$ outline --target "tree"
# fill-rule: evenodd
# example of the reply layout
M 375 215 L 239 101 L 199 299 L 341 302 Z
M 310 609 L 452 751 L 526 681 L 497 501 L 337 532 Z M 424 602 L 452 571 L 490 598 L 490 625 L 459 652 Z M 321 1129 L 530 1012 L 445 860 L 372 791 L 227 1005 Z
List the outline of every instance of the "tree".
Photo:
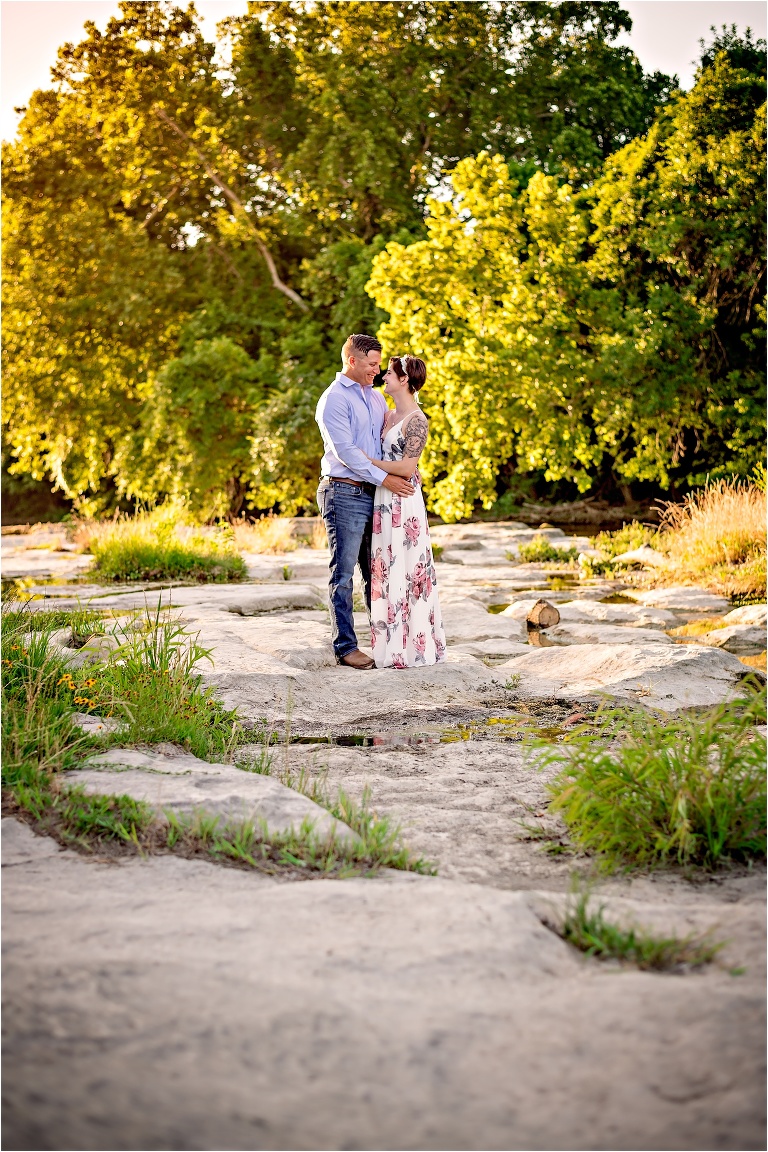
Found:
M 568 175 L 579 185 L 590 184 L 603 157 L 645 128 L 670 87 L 664 77 L 645 77 L 631 53 L 611 43 L 630 20 L 614 0 L 574 3 L 473 3 L 397 0 L 392 3 L 250 3 L 248 17 L 231 21 L 232 67 L 225 75 L 197 27 L 194 8 L 125 0 L 103 35 L 89 23 L 82 43 L 62 47 L 54 75 L 57 90 L 36 94 L 4 159 L 6 202 L 6 431 L 16 471 L 49 476 L 83 507 L 98 509 L 123 498 L 155 499 L 184 490 L 202 514 L 249 505 L 298 510 L 312 503 L 320 444 L 312 417 L 315 399 L 338 366 L 338 348 L 349 331 L 376 327 L 385 316 L 364 290 L 375 256 L 390 239 L 407 245 L 424 236 L 425 197 L 441 185 L 446 169 L 484 148 L 502 149 L 514 160 L 522 187 L 534 172 Z
M 588 271 L 583 256 L 588 222 L 569 185 L 559 185 L 555 177 L 537 173 L 527 184 L 502 157 L 485 154 L 461 162 L 452 174 L 453 200 L 430 202 L 427 239 L 409 246 L 391 243 L 375 261 L 368 290 L 391 317 L 378 332 L 388 354 L 407 350 L 426 359 L 429 374 L 421 396 L 431 422 L 429 446 L 422 463 L 433 509 L 448 520 L 469 516 L 478 500 L 488 507 L 495 501 L 498 469 L 514 455 L 521 471 L 544 467 L 548 479 L 567 477 L 586 490 L 600 454 L 588 422 L 591 389 L 587 336 L 594 323 Z
M 660 116 L 651 133 L 610 158 L 593 190 L 593 275 L 616 285 L 615 305 L 600 341 L 603 378 L 621 380 L 626 394 L 623 405 L 598 412 L 600 435 L 624 478 L 702 484 L 707 474 L 748 473 L 763 457 L 765 434 L 765 77 L 765 45 L 736 35 L 735 28 L 718 34 L 703 54 L 694 89 Z
M 541 172 L 526 183 L 515 165 L 483 153 L 458 165 L 452 176 L 452 200 L 429 202 L 428 239 L 409 245 L 392 243 L 375 260 L 368 291 L 391 316 L 379 332 L 388 352 L 407 349 L 427 360 L 429 375 L 424 395 L 433 430 L 423 472 L 432 483 L 431 506 L 447 519 L 468 515 L 478 499 L 488 508 L 496 498 L 499 474 L 506 465 L 520 472 L 540 469 L 547 480 L 569 479 L 585 492 L 607 460 L 620 481 L 696 482 L 708 468 L 747 471 L 758 461 L 765 430 L 762 344 L 764 339 L 764 83 L 743 46 L 730 40 L 716 44 L 702 64 L 694 90 L 663 111 L 648 134 L 611 156 L 594 188 L 578 192 Z

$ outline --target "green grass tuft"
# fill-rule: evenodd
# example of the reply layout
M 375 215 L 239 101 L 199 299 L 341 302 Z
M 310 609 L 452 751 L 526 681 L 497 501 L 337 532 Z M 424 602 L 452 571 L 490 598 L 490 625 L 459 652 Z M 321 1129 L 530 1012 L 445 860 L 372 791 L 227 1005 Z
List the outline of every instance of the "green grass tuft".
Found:
M 94 573 L 105 579 L 122 580 L 184 580 L 204 582 L 240 581 L 247 576 L 247 566 L 237 550 L 231 528 L 227 524 L 205 534 L 184 523 L 182 515 L 173 508 L 156 510 L 93 525 L 80 531 L 83 541 L 95 559 Z
M 275 772 L 270 758 L 268 769 L 257 769 L 273 775 L 282 783 L 308 797 L 354 831 L 361 838 L 358 846 L 338 846 L 351 862 L 357 865 L 363 864 L 374 869 L 387 867 L 430 875 L 436 875 L 436 866 L 423 858 L 414 856 L 402 842 L 402 829 L 388 818 L 380 816 L 371 808 L 371 790 L 366 784 L 360 803 L 339 787 L 333 794 L 328 785 L 327 769 L 311 775 L 304 767 L 296 773 L 288 766 Z
M 121 744 L 171 742 L 181 745 L 201 759 L 226 760 L 242 734 L 235 712 L 227 710 L 214 698 L 212 689 L 202 687 L 197 667 L 205 660 L 210 660 L 210 652 L 197 643 L 180 622 L 163 619 L 159 605 L 155 611 L 145 610 L 143 630 L 137 630 L 134 621 L 115 632 L 122 645 L 112 654 L 113 659 L 97 669 L 89 669 L 94 682 L 88 696 L 96 702 L 89 710 L 121 719 L 125 726 L 121 733 Z
M 726 861 L 746 862 L 766 858 L 766 740 L 754 727 L 765 722 L 766 697 L 764 689 L 745 701 L 722 705 L 702 716 L 686 715 L 663 718 L 621 710 L 597 715 L 595 735 L 576 731 L 555 747 L 534 739 L 532 746 L 541 754 L 540 765 L 554 765 L 560 770 L 547 787 L 551 797 L 551 811 L 560 811 L 575 846 L 598 856 L 603 869 L 646 867 L 670 863 L 711 869 Z
M 626 552 L 635 550 L 643 545 L 647 545 L 659 549 L 659 534 L 658 530 L 633 520 L 630 524 L 623 524 L 620 529 L 612 531 L 604 531 L 597 534 L 594 539 L 594 545 L 603 555 L 605 559 L 610 560 Z
M 614 960 L 646 970 L 659 971 L 698 967 L 711 962 L 724 946 L 724 942 L 714 942 L 710 936 L 660 937 L 634 926 L 625 929 L 606 920 L 604 904 L 593 910 L 589 906 L 589 893 L 582 890 L 568 904 L 563 924 L 558 932 L 565 940 L 589 956 L 602 960 Z
M 545 536 L 537 534 L 530 542 L 519 546 L 519 559 L 525 563 L 566 562 L 576 561 L 580 552 L 577 547 L 565 548 L 558 548 L 553 546 Z M 513 555 L 509 553 L 507 558 L 514 559 Z

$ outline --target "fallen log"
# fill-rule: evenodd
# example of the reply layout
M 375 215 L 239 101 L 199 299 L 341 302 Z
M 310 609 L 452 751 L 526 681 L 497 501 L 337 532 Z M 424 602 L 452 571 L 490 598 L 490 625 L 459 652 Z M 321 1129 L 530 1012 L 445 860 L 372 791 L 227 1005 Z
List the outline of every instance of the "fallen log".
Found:
M 545 629 L 554 626 L 560 622 L 560 613 L 556 607 L 544 599 L 539 599 L 530 610 L 526 618 L 529 626 L 538 629 Z

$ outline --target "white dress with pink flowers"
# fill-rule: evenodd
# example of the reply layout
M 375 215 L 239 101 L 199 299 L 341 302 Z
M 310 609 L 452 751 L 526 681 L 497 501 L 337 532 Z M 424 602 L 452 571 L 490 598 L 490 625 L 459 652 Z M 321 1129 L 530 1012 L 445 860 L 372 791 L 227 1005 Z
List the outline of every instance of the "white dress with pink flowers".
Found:
M 381 486 L 377 487 L 374 501 L 371 561 L 372 587 L 371 622 L 371 640 L 376 666 L 401 669 L 434 664 L 445 660 L 446 644 L 438 596 L 436 575 L 425 507 L 421 488 L 417 485 L 413 496 L 401 498 Z M 383 442 L 383 459 L 392 461 L 402 459 L 405 443 L 401 421 L 386 432 Z

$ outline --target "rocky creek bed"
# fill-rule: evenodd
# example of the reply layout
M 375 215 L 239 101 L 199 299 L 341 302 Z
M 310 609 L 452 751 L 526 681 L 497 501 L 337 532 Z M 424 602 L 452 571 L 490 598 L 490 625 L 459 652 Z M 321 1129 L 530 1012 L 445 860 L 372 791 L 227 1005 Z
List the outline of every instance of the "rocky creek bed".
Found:
M 726 945 L 714 964 L 694 973 L 656 974 L 586 960 L 547 926 L 562 908 L 573 873 L 586 873 L 589 861 L 569 852 L 563 826 L 546 810 L 546 779 L 522 741 L 527 731 L 554 741 L 606 699 L 669 713 L 731 699 L 764 647 L 765 605 L 736 610 L 702 588 L 642 591 L 606 580 L 578 581 L 570 571 L 517 563 L 517 548 L 534 534 L 522 525 L 478 524 L 432 530 L 443 551 L 437 568 L 448 636 L 448 663 L 437 668 L 359 673 L 334 666 L 324 605 L 327 554 L 303 548 L 283 556 L 248 556 L 249 584 L 171 588 L 64 582 L 88 566 L 84 558 L 39 547 L 55 533 L 3 538 L 5 578 L 26 578 L 33 611 L 88 604 L 118 613 L 156 605 L 183 620 L 213 654 L 204 679 L 240 717 L 254 743 L 236 750 L 242 760 L 262 748 L 266 733 L 282 775 L 322 772 L 358 799 L 370 784 L 375 808 L 403 824 L 407 844 L 439 866 L 437 878 L 392 872 L 369 878 L 289 883 L 196 860 L 161 857 L 115 861 L 76 854 L 11 818 L 3 821 L 7 1148 L 425 1148 L 510 1149 L 754 1148 L 763 1147 L 764 869 L 733 868 L 695 881 L 670 872 L 602 880 L 597 889 L 609 915 L 664 933 L 714 932 Z M 175 747 L 108 752 L 71 776 L 96 793 L 129 793 L 156 804 L 290 822 L 309 801 L 269 778 L 199 761 Z M 539 596 L 557 605 L 560 623 L 532 637 L 524 617 Z M 573 545 L 559 529 L 546 529 L 552 544 Z

